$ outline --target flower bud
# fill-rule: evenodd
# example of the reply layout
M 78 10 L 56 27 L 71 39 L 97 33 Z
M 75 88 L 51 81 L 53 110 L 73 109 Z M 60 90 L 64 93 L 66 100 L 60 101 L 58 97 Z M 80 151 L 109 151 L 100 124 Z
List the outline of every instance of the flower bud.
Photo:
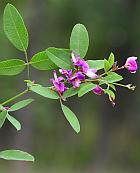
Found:
M 130 73 L 136 73 L 138 67 L 137 66 L 137 61 L 136 63 L 137 57 L 129 57 L 126 61 L 126 62 L 124 66 L 129 72 L 130 70 Z
M 103 88 L 98 85 L 96 85 L 96 87 L 92 90 L 93 92 L 94 93 L 98 95 L 100 95 L 104 93 L 104 92 Z

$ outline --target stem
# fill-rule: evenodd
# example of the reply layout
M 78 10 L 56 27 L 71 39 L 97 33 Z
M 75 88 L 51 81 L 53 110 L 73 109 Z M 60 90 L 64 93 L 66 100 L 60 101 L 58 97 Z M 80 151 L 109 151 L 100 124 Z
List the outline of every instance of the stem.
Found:
M 102 77 L 108 73 L 111 72 L 113 72 L 124 69 L 126 67 L 123 66 L 121 67 L 116 68 L 118 69 L 112 70 L 112 69 L 100 75 L 100 77 Z
M 62 106 L 62 101 L 60 97 L 60 103 Z
M 28 59 L 27 52 L 25 50 L 24 54 L 25 52 L 25 56 L 27 65 L 27 78 L 30 79 L 30 65 Z
M 101 79 L 99 78 L 95 78 L 97 79 L 87 79 L 83 82 L 97 82 Z
M 28 92 L 29 92 L 29 89 L 27 89 L 25 90 L 19 94 L 9 99 L 1 104 L 2 106 L 16 99 L 17 99 L 17 98 L 22 96 Z
M 112 84 L 123 87 L 128 88 L 128 86 L 126 85 L 121 84 L 117 83 L 112 83 Z

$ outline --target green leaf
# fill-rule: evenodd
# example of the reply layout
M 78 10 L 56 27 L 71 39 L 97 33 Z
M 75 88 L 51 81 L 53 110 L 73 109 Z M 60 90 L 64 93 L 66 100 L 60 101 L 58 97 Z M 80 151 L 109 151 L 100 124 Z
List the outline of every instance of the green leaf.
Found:
M 108 60 L 110 67 L 110 69 L 113 65 L 115 60 L 114 54 L 112 53 L 111 53 Z
M 34 160 L 34 157 L 26 152 L 25 152 L 18 150 L 4 150 L 6 151 L 1 151 L 0 154 L 0 158 L 2 159 L 9 160 L 13 160 L 26 161 L 30 161 L 34 162 L 35 158 Z
M 115 92 L 116 90 L 116 89 L 115 85 L 111 84 L 109 84 L 110 89 L 111 87 Z
M 113 91 L 108 89 L 106 89 L 105 88 L 104 93 L 109 95 L 109 97 L 111 97 L 114 101 L 115 99 L 115 95 Z
M 105 72 L 109 71 L 110 67 L 111 68 L 109 63 L 108 60 L 104 59 L 104 68 Z
M 73 29 L 71 34 L 70 41 L 70 49 L 74 51 L 79 54 L 81 58 L 84 58 L 88 50 L 89 43 L 89 39 L 88 32 L 83 24 L 76 24 Z
M 80 90 L 78 92 L 78 97 L 80 97 L 84 95 L 89 92 L 96 87 L 96 84 L 90 83 L 86 83 L 82 86 L 81 84 Z
M 46 51 L 41 51 L 43 52 L 40 52 L 34 55 L 31 60 L 30 63 L 34 68 L 41 70 L 50 70 L 57 69 L 57 67 L 48 57 L 46 53 Z
M 90 68 L 95 68 L 97 70 L 103 69 L 104 67 L 104 60 L 88 60 L 87 62 Z
M 34 101 L 34 99 L 25 99 L 27 100 L 23 100 L 19 102 L 14 104 L 14 105 L 11 106 L 9 111 L 15 111 L 23 108 L 30 104 L 30 103 Z
M 0 115 L 0 129 L 2 127 L 6 119 L 7 114 L 7 110 L 5 110 L 1 112 Z
M 0 75 L 10 75 L 8 76 L 12 75 L 16 75 L 22 72 L 25 68 L 25 62 L 21 60 L 16 59 L 12 59 L 12 60 L 1 61 L 0 64 Z
M 21 126 L 20 122 L 16 120 L 12 115 L 11 117 L 8 113 L 7 115 L 7 118 L 12 125 L 17 129 L 17 131 L 21 130 Z
M 71 97 L 77 94 L 79 90 L 79 88 L 74 88 L 72 87 L 70 88 L 66 91 L 64 92 L 63 97 L 66 98 Z
M 61 103 L 62 110 L 66 118 L 74 130 L 78 133 L 80 132 L 80 125 L 78 120 L 75 114 L 66 106 Z
M 56 99 L 60 98 L 58 94 L 58 93 L 47 87 L 44 87 L 36 85 L 37 86 L 32 86 L 30 87 L 31 91 L 32 91 L 44 97 L 46 97 L 52 99 Z
M 112 72 L 108 73 L 108 76 L 104 77 L 103 80 L 107 81 L 109 83 L 117 82 L 123 79 L 123 77 L 122 76 L 117 74 L 118 73 Z
M 6 35 L 13 45 L 18 49 L 22 51 L 26 51 L 28 47 L 28 33 L 23 20 L 21 16 L 17 10 L 13 5 L 9 4 L 7 4 L 4 11 L 4 17 L 3 15 L 4 25 L 4 31 Z
M 71 69 L 72 67 L 71 59 L 71 55 L 70 52 L 69 52 L 64 49 L 55 48 L 51 47 L 52 48 L 48 48 L 46 51 L 46 53 L 49 59 L 60 68 L 64 69 L 68 70 L 66 69 Z
M 3 110 L 3 107 L 0 103 L 0 110 Z

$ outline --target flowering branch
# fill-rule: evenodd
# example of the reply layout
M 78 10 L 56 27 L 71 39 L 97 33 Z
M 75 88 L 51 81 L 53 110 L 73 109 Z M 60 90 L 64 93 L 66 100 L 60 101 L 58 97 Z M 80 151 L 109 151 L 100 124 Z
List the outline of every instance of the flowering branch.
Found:
M 16 103 L 9 107 L 9 103 L 22 96 L 30 91 L 39 95 L 47 98 L 56 100 L 60 100 L 60 105 L 63 113 L 70 124 L 77 134 L 80 132 L 80 124 L 78 119 L 74 113 L 66 106 L 62 103 L 68 99 L 68 98 L 78 94 L 78 97 L 81 97 L 91 91 L 93 94 L 100 95 L 107 94 L 112 106 L 115 106 L 115 100 L 116 86 L 120 86 L 128 89 L 133 91 L 136 87 L 131 84 L 125 84 L 117 83 L 124 79 L 121 75 L 117 74 L 117 70 L 127 69 L 131 73 L 136 73 L 138 68 L 137 61 L 137 57 L 129 57 L 123 66 L 119 67 L 116 61 L 113 53 L 111 53 L 108 59 L 100 60 L 84 60 L 85 57 L 88 50 L 89 43 L 89 39 L 88 32 L 84 25 L 80 24 L 76 24 L 73 29 L 71 34 L 70 41 L 70 48 L 67 49 L 50 47 L 43 51 L 36 54 L 32 57 L 30 61 L 28 59 L 27 52 L 29 39 L 29 35 L 23 20 L 20 14 L 14 6 L 10 4 L 7 4 L 4 11 L 3 19 L 4 27 L 4 31 L 9 41 L 19 50 L 25 53 L 25 61 L 18 59 L 11 59 L 4 61 L 0 61 L 0 75 L 7 75 L 9 76 L 16 75 L 22 72 L 27 65 L 27 80 L 24 81 L 27 83 L 27 89 L 13 97 L 4 102 L 0 104 L 0 129 L 7 119 L 17 130 L 21 130 L 21 126 L 20 122 L 10 115 L 12 111 L 13 112 L 25 107 L 35 100 L 31 99 L 27 99 Z M 49 79 L 52 85 L 51 87 L 45 87 L 30 80 L 30 66 L 31 66 L 38 70 L 43 70 L 48 71 L 53 70 L 53 78 Z M 0 152 L 0 158 L 8 160 L 15 160 L 34 161 L 34 157 L 25 152 L 17 150 L 8 150 Z

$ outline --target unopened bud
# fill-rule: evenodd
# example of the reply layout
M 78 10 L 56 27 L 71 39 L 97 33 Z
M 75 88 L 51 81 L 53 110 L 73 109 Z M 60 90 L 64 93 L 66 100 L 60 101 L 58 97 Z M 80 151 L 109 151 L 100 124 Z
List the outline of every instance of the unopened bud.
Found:
M 136 86 L 131 85 L 133 84 L 130 84 L 126 85 L 127 88 L 134 91 L 136 87 Z

